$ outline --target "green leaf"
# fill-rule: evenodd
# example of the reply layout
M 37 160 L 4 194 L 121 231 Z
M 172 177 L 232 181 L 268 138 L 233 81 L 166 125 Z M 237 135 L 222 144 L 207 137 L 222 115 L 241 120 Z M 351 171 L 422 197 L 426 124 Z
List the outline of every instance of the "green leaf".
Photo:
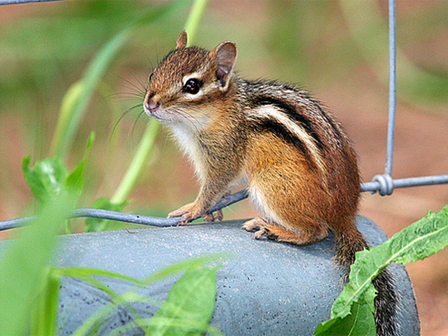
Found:
M 332 309 L 332 318 L 338 316 L 346 316 L 350 313 L 351 307 L 352 302 L 361 302 L 369 304 L 371 312 L 375 312 L 374 311 L 373 301 L 376 295 L 375 289 L 371 281 L 366 281 L 364 285 L 362 294 L 364 295 L 358 300 L 350 301 L 354 298 L 350 296 L 344 297 L 346 296 L 339 297 L 334 303 Z M 364 267 L 353 267 L 353 264 L 351 270 L 349 279 L 349 283 L 343 288 L 345 292 L 356 292 L 359 287 L 359 283 L 362 279 L 369 278 L 368 268 Z M 359 257 L 358 253 L 356 257 Z
M 42 280 L 45 275 L 47 267 L 55 247 L 56 235 L 62 222 L 68 215 L 71 209 L 72 198 L 63 192 L 58 198 L 48 204 L 40 215 L 28 226 L 21 229 L 18 239 L 12 241 L 2 254 L 0 262 L 0 335 L 9 335 L 13 336 L 24 335 L 29 320 L 31 308 L 36 301 L 42 286 Z
M 84 279 L 88 277 L 106 277 L 118 279 L 133 282 L 137 284 L 144 285 L 144 282 L 135 278 L 130 277 L 113 272 L 108 271 L 99 269 L 83 267 L 72 267 L 68 268 L 58 268 L 54 270 L 61 276 L 65 276 L 82 278 Z
M 367 303 L 372 309 L 375 295 L 372 280 L 385 268 L 391 263 L 394 262 L 405 264 L 426 258 L 436 253 L 448 245 L 448 205 L 437 213 L 433 213 L 429 212 L 425 217 L 397 233 L 390 239 L 380 245 L 369 250 L 360 251 L 356 255 L 355 263 L 351 266 L 351 270 L 348 283 L 334 303 L 332 309 L 331 320 L 320 325 L 316 331 L 322 332 L 326 330 L 332 331 L 332 326 L 349 316 L 353 304 L 358 303 Z
M 30 157 L 25 157 L 22 162 L 22 170 L 32 193 L 39 203 L 40 207 L 48 201 L 55 199 L 61 192 L 64 188 L 65 181 L 68 175 L 68 171 L 60 159 L 56 158 L 47 158 L 36 162 L 32 169 L 29 169 Z
M 216 273 L 220 266 L 209 269 L 202 266 L 196 266 L 187 270 L 184 276 L 174 284 L 166 300 L 158 312 L 154 315 L 149 324 L 154 335 L 203 335 L 207 329 L 214 310 L 216 295 Z
M 47 158 L 37 161 L 32 168 L 29 167 L 30 163 L 30 157 L 25 157 L 22 162 L 22 169 L 23 173 L 32 193 L 38 202 L 39 209 L 48 202 L 59 197 L 64 190 L 73 196 L 79 196 L 83 189 L 83 179 L 85 163 L 94 139 L 94 134 L 92 133 L 88 140 L 84 156 L 73 172 L 69 174 L 68 170 L 60 158 Z M 73 197 L 74 203 L 77 199 Z
M 317 336 L 337 336 L 341 335 L 348 336 L 376 336 L 376 331 L 374 317 L 368 304 L 364 303 L 363 304 L 355 303 L 351 307 L 350 314 L 343 319 L 339 318 L 334 318 L 319 325 L 314 334 Z
M 65 185 L 68 191 L 74 195 L 78 195 L 78 196 L 82 193 L 84 182 L 84 173 L 86 161 L 90 152 L 90 149 L 94 141 L 96 133 L 92 132 L 89 137 L 87 143 L 83 158 L 75 169 L 70 174 L 65 181 Z
M 175 263 L 166 267 L 142 280 L 142 281 L 148 285 L 163 279 L 177 274 L 189 268 L 193 268 L 207 263 L 221 262 L 232 258 L 233 254 L 229 252 L 221 252 L 217 253 L 213 253 L 191 258 L 187 260 Z
M 448 245 L 448 205 L 437 213 L 433 213 L 429 212 L 426 216 L 409 227 L 397 233 L 394 237 L 396 237 L 391 243 L 378 249 L 378 253 L 392 253 L 391 257 L 395 262 L 405 264 L 426 258 L 436 253 L 444 248 Z

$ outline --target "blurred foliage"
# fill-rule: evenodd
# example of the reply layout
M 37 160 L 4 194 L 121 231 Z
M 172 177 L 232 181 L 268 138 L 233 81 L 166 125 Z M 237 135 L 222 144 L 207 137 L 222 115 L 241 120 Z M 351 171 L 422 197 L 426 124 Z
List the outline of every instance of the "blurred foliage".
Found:
M 3 129 L 0 133 L 0 218 L 20 215 L 30 195 L 20 174 L 20 158 L 30 155 L 36 160 L 47 156 L 64 95 L 71 85 L 79 80 L 93 56 L 108 40 L 150 7 L 168 1 L 130 0 L 82 0 L 0 7 L 1 23 L 0 30 L 0 122 Z M 235 40 L 239 51 L 237 69 L 241 75 L 250 78 L 264 77 L 297 83 L 317 93 L 335 85 L 342 90 L 344 82 L 366 71 L 373 71 L 378 79 L 379 90 L 385 90 L 387 74 L 387 8 L 385 0 L 368 2 L 327 0 L 316 1 L 270 0 L 258 1 L 211 0 L 195 43 L 210 49 L 223 40 Z M 187 15 L 186 9 L 148 28 L 139 29 L 121 50 L 102 80 L 82 121 L 68 162 L 79 162 L 83 155 L 85 141 L 93 130 L 97 135 L 87 167 L 84 203 L 88 205 L 100 197 L 110 197 L 123 177 L 147 122 L 140 107 L 146 79 L 151 69 L 174 44 Z M 444 33 L 448 27 L 446 2 L 421 3 L 397 0 L 397 33 L 400 50 L 399 60 L 399 97 L 413 104 L 446 105 L 447 95 L 447 62 Z M 132 194 L 134 211 L 163 215 L 194 197 L 195 187 L 193 176 L 171 142 L 164 135 L 158 137 L 153 155 L 139 184 Z

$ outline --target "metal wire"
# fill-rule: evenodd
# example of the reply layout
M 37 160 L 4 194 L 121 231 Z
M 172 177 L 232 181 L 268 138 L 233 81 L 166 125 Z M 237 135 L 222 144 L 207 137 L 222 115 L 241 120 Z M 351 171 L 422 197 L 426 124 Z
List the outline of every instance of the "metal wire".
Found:
M 394 150 L 395 125 L 396 107 L 396 25 L 395 0 L 389 0 L 389 111 L 388 124 L 387 147 L 385 173 L 382 175 L 376 175 L 371 182 L 361 184 L 361 191 L 369 191 L 373 193 L 378 192 L 381 196 L 390 195 L 397 188 L 402 188 L 440 184 L 448 184 L 448 175 L 431 176 L 400 179 L 393 179 L 392 174 Z M 180 221 L 180 217 L 174 218 L 164 218 L 140 215 L 99 209 L 92 209 L 84 208 L 74 210 L 70 218 L 81 217 L 89 217 L 120 221 L 129 223 L 165 227 L 178 225 Z M 221 201 L 209 211 L 214 212 L 241 200 L 248 197 L 248 193 L 245 189 L 221 200 Z M 21 226 L 31 221 L 35 217 L 25 217 L 16 219 L 0 222 L 0 231 L 9 229 Z M 0 0 L 0 5 L 34 2 L 57 1 L 55 0 Z
M 96 218 L 119 221 L 128 223 L 146 225 L 150 226 L 165 227 L 178 226 L 182 217 L 165 218 L 142 215 L 120 212 L 108 210 L 87 208 L 74 209 L 69 218 L 74 218 L 85 217 Z M 211 213 L 219 210 L 243 199 L 248 197 L 248 193 L 245 189 L 235 193 L 224 198 L 208 211 Z M 30 216 L 4 221 L 0 221 L 0 231 L 6 230 L 23 226 L 33 221 L 34 216 Z
M 361 186 L 361 191 L 367 192 L 368 191 L 373 193 L 378 192 L 382 196 L 384 196 L 392 194 L 393 190 L 397 188 L 403 188 L 444 184 L 448 184 L 448 175 L 430 176 L 422 177 L 418 177 L 399 179 L 392 179 L 390 175 L 383 174 L 385 175 L 376 175 L 372 182 L 363 183 Z
M 388 128 L 387 149 L 387 153 L 385 173 L 387 175 L 391 175 L 393 166 L 394 145 L 395 131 L 396 100 L 396 23 L 395 4 L 395 0 L 389 0 L 389 115 Z
M 19 4 L 27 3 L 40 2 L 58 1 L 61 1 L 59 0 L 0 0 L 0 5 L 4 5 Z

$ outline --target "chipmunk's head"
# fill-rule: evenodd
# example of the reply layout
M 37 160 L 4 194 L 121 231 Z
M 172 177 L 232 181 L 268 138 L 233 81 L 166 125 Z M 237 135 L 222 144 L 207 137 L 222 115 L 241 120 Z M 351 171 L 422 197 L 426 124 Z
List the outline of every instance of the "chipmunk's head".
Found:
M 210 52 L 198 47 L 186 47 L 187 41 L 187 34 L 184 30 L 177 40 L 176 49 L 167 54 L 150 75 L 149 82 L 143 105 L 145 111 L 148 115 L 153 116 L 162 123 L 172 124 L 190 122 L 206 122 L 210 117 L 211 109 L 216 99 L 226 95 L 232 85 L 233 69 L 236 58 L 236 45 L 232 42 L 223 42 Z

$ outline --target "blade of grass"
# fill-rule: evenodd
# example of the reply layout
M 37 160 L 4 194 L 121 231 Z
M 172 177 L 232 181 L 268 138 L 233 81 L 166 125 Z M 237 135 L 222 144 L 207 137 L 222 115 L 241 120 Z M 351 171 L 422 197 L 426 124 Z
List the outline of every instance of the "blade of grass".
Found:
M 196 0 L 194 2 L 190 12 L 190 14 L 185 24 L 185 29 L 188 33 L 188 44 L 191 45 L 194 41 L 196 37 L 196 33 L 199 26 L 199 24 L 204 14 L 208 1 L 209 0 Z
M 137 283 L 135 284 L 146 285 L 143 281 L 130 277 L 116 273 L 104 270 L 91 268 L 77 267 L 72 267 L 68 268 L 58 268 L 54 270 L 61 276 L 65 276 L 83 278 L 96 276 L 99 277 L 108 277 L 127 281 Z
M 154 145 L 160 126 L 160 125 L 155 119 L 151 119 L 146 128 L 137 149 L 137 151 L 129 167 L 110 201 L 113 204 L 119 204 L 125 201 L 129 195 L 141 174 L 143 168 L 148 161 L 148 157 Z
M 233 254 L 229 252 L 219 252 L 221 253 L 216 253 L 200 256 L 186 260 L 181 262 L 175 263 L 164 268 L 142 280 L 146 285 L 148 285 L 163 279 L 167 277 L 172 276 L 187 269 L 188 268 L 209 263 L 220 262 L 233 258 Z
M 42 212 L 31 225 L 23 228 L 18 239 L 12 242 L 2 254 L 0 262 L 0 335 L 24 335 L 30 314 L 30 308 L 35 301 L 38 294 L 39 285 L 55 247 L 56 236 L 61 224 L 70 212 L 73 202 L 70 196 L 63 194 L 44 208 Z
M 99 269 L 76 267 L 72 268 L 59 268 L 57 271 L 60 276 L 68 276 L 73 278 L 77 278 L 91 284 L 91 285 L 107 294 L 119 304 L 123 305 L 133 317 L 139 327 L 146 331 L 146 326 L 138 323 L 141 319 L 137 312 L 135 310 L 129 303 L 129 297 L 118 294 L 93 277 L 105 277 L 119 279 L 131 282 L 138 286 L 133 288 L 143 287 L 145 283 L 137 279 L 116 273 Z M 98 312 L 98 318 L 92 320 L 90 324 L 85 323 L 76 333 L 84 334 L 89 330 L 100 324 L 107 314 L 103 314 Z M 109 312 L 111 310 L 108 309 L 105 311 Z
M 91 277 L 80 277 L 80 279 L 91 284 L 91 285 L 100 290 L 101 290 L 110 296 L 114 301 L 118 303 L 118 305 L 123 305 L 132 317 L 137 324 L 138 327 L 142 328 L 145 332 L 148 330 L 146 326 L 142 324 L 138 324 L 141 318 L 137 312 L 129 302 L 133 302 L 127 298 L 120 295 L 114 291 L 109 288 L 108 286 L 103 284 L 99 281 Z M 95 330 L 99 328 L 103 325 L 103 319 L 106 317 L 103 315 L 102 317 L 96 320 L 91 329 Z
M 30 335 L 41 336 L 56 335 L 57 316 L 58 310 L 59 289 L 61 277 L 54 272 L 53 268 L 49 267 L 42 278 L 43 288 L 37 300 L 37 307 L 33 310 L 32 315 L 30 329 Z

